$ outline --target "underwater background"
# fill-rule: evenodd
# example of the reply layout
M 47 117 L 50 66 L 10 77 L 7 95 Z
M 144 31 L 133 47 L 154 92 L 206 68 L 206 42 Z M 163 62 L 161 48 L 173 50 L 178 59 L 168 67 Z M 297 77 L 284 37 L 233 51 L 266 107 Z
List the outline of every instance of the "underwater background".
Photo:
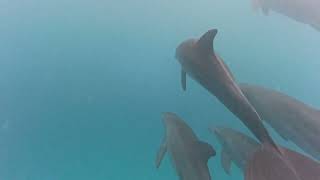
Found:
M 0 0 L 0 176 L 0 180 L 134 180 L 147 180 L 178 179 L 167 155 L 159 170 L 155 169 L 155 156 L 164 134 L 164 128 L 161 118 L 162 113 L 168 111 L 177 113 L 193 128 L 199 138 L 212 144 L 218 153 L 216 157 L 210 159 L 208 163 L 213 180 L 242 180 L 242 174 L 236 166 L 232 167 L 231 176 L 227 176 L 220 164 L 220 146 L 213 134 L 208 131 L 209 126 L 224 125 L 249 133 L 246 127 L 214 97 L 192 79 L 188 78 L 187 91 L 183 92 L 180 83 L 180 66 L 174 56 L 176 46 L 182 41 L 191 37 L 199 37 L 210 28 L 217 28 L 219 32 L 214 43 L 215 48 L 229 66 L 237 81 L 258 84 L 284 92 L 306 103 L 320 108 L 320 33 L 306 25 L 294 21 L 284 16 L 275 13 L 265 16 L 252 10 L 250 0 L 161 0 L 90 0 L 58 0 L 54 1 L 32 0 Z M 286 143 L 272 131 L 273 136 L 278 142 L 298 150 L 292 143 Z

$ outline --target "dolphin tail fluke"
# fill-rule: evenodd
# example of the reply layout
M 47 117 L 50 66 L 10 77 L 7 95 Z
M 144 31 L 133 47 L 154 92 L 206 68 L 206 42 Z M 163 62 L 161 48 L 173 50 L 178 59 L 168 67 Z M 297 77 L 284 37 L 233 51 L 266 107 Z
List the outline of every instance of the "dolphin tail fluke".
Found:
M 320 177 L 320 164 L 314 160 L 304 155 L 286 148 L 283 148 L 283 152 L 290 161 L 298 173 L 302 180 L 318 180 Z
M 245 173 L 245 180 L 301 180 L 296 171 L 288 160 L 283 156 L 276 151 L 271 145 L 267 144 L 263 144 L 253 155 L 249 161 L 246 168 Z
M 156 168 L 159 168 L 161 164 L 162 160 L 164 157 L 167 151 L 167 144 L 166 139 L 164 139 L 158 151 L 156 158 L 156 163 L 155 161 Z

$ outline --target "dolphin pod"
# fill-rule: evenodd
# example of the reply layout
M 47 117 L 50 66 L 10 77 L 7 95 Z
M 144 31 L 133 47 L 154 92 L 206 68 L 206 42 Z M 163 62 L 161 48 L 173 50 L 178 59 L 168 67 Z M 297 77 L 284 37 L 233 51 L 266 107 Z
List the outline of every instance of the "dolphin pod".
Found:
M 207 164 L 209 158 L 216 155 L 216 153 L 212 146 L 207 143 L 200 141 L 196 135 L 190 127 L 179 117 L 173 113 L 164 113 L 163 118 L 166 130 L 166 134 L 158 152 L 156 160 L 156 167 L 159 167 L 164 156 L 168 152 L 171 158 L 173 164 L 178 175 L 181 180 L 210 180 L 211 178 Z
M 246 180 L 265 180 L 269 179 L 278 180 L 301 180 L 296 171 L 286 157 L 282 156 L 282 152 L 275 143 L 264 126 L 259 115 L 255 109 L 250 103 L 237 84 L 233 75 L 221 58 L 215 52 L 213 46 L 213 41 L 217 33 L 217 29 L 213 29 L 208 31 L 198 39 L 190 39 L 183 42 L 176 48 L 176 57 L 182 66 L 181 73 L 181 81 L 183 89 L 186 90 L 186 75 L 188 75 L 195 80 L 216 97 L 236 116 L 243 122 L 263 145 L 254 154 L 252 159 L 248 164 L 246 168 Z M 270 174 L 269 169 L 274 169 L 276 172 Z
M 318 119 L 320 112 L 294 99 L 279 93 L 268 91 L 262 88 L 255 87 L 245 84 L 238 85 L 235 78 L 230 70 L 219 55 L 214 50 L 213 42 L 218 32 L 218 29 L 211 29 L 204 34 L 198 39 L 195 38 L 186 40 L 179 44 L 176 50 L 175 56 L 181 66 L 181 85 L 183 90 L 187 91 L 187 76 L 191 77 L 216 98 L 248 128 L 258 141 L 231 129 L 217 129 L 213 130 L 223 148 L 221 156 L 221 162 L 224 169 L 229 175 L 232 161 L 243 171 L 246 180 L 316 180 L 320 179 L 320 167 L 319 163 L 306 156 L 286 148 L 277 145 L 262 122 L 267 121 L 283 138 L 293 141 L 307 152 L 319 159 L 318 155 L 320 148 L 320 143 L 316 142 L 320 134 L 320 123 Z M 183 120 L 173 113 L 164 113 L 163 117 L 166 130 L 166 134 L 162 144 L 157 152 L 156 165 L 158 169 L 167 151 L 170 156 L 178 176 L 180 180 L 211 180 L 211 178 L 207 163 L 210 157 L 215 156 L 215 150 L 207 143 L 200 141 L 192 130 Z M 290 125 L 286 124 L 291 121 Z
M 262 87 L 254 85 L 246 84 L 239 84 L 243 92 L 256 109 L 261 116 L 263 120 L 274 128 L 278 134 L 286 140 L 290 140 L 306 152 L 315 158 L 320 160 L 320 143 L 319 139 L 320 135 L 320 111 L 312 107 L 301 102 L 294 98 L 280 92 Z
M 188 75 L 198 82 L 221 102 L 236 116 L 241 120 L 262 143 L 267 143 L 271 145 L 275 148 L 277 148 L 275 144 L 262 122 L 259 115 L 247 99 L 238 86 L 231 72 L 221 58 L 214 52 L 213 41 L 218 31 L 215 28 L 205 33 L 199 40 L 193 39 L 186 40 L 179 45 L 176 51 L 176 57 L 182 66 L 181 75 L 182 75 L 181 80 L 183 89 L 186 89 L 186 73 Z
M 252 157 L 255 151 L 259 149 L 261 145 L 257 141 L 250 137 L 240 132 L 230 128 L 219 127 L 215 128 L 210 128 L 211 132 L 215 135 L 222 147 L 221 156 L 221 164 L 226 173 L 230 175 L 231 166 L 232 162 L 239 168 L 244 172 L 248 163 Z M 283 153 L 289 160 L 297 171 L 301 179 L 314 180 L 318 180 L 320 176 L 320 164 L 317 162 L 299 153 L 283 147 L 281 147 Z M 272 173 L 277 171 L 273 170 Z
M 319 31 L 320 31 L 320 1 L 318 0 L 265 0 L 252 0 L 254 9 L 261 9 L 264 15 L 268 15 L 270 10 L 286 16 L 298 22 L 310 25 L 310 26 Z

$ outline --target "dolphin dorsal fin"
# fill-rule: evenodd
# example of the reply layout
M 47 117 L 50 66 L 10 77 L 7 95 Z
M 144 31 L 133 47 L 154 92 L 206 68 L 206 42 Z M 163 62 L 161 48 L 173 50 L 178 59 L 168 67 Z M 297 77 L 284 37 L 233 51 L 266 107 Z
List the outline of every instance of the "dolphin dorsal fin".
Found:
M 205 142 L 199 141 L 198 140 L 195 144 L 194 150 L 196 150 L 197 155 L 203 160 L 207 162 L 209 158 L 216 155 L 216 152 L 211 145 Z
M 211 55 L 214 51 L 213 45 L 213 41 L 218 31 L 217 29 L 212 29 L 207 32 L 201 37 L 200 38 L 197 43 L 199 49 L 205 53 L 211 53 Z
M 164 157 L 167 151 L 167 143 L 166 138 L 164 138 L 162 143 L 158 151 L 156 158 L 155 165 L 156 163 L 156 168 L 159 168 L 161 164 L 162 160 Z
M 226 153 L 224 148 L 221 153 L 221 164 L 225 172 L 229 175 L 230 175 L 231 165 L 231 159 L 227 153 L 227 151 Z

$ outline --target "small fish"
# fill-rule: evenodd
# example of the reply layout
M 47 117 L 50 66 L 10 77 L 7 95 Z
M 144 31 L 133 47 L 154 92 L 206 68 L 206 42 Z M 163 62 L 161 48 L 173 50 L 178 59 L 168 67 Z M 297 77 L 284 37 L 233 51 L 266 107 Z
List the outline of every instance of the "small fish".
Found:
M 168 112 L 163 114 L 163 119 L 166 129 L 166 134 L 161 145 L 157 154 L 156 160 L 155 164 L 158 169 L 164 156 L 168 152 L 171 158 L 173 164 L 178 175 L 180 180 L 211 180 L 210 173 L 207 164 L 209 158 L 215 156 L 216 152 L 211 145 L 205 142 L 200 141 L 196 135 L 190 127 L 181 119 L 177 115 L 173 113 Z
M 257 111 L 261 116 L 263 121 L 264 121 L 273 127 L 280 136 L 286 140 L 290 140 L 306 152 L 318 160 L 320 160 L 320 143 L 319 139 L 320 135 L 320 111 L 296 99 L 278 91 L 254 85 L 246 84 L 240 84 L 240 87 L 253 106 L 255 107 Z

